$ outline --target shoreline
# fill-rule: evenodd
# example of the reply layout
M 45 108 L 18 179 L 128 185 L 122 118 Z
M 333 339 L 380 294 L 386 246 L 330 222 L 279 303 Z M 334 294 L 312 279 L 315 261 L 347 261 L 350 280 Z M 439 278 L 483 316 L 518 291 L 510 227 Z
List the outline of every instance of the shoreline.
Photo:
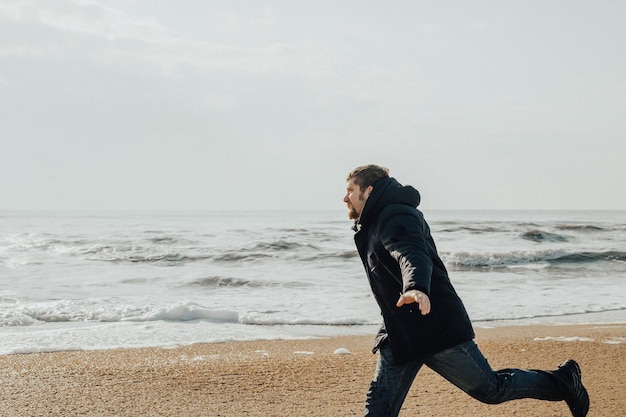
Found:
M 482 320 L 471 320 L 475 328 L 517 327 L 538 326 L 553 326 L 586 325 L 621 324 L 626 323 L 626 309 L 618 308 L 601 311 L 596 311 L 575 313 L 558 315 L 548 315 L 529 318 L 500 319 Z
M 0 356 L 0 406 L 4 415 L 15 417 L 38 415 L 88 416 L 296 416 L 361 416 L 366 391 L 375 367 L 376 357 L 370 351 L 373 340 L 372 336 L 344 336 L 308 339 L 252 341 L 199 344 L 174 348 L 140 348 L 94 351 L 73 351 L 6 355 Z M 591 325 L 528 326 L 476 328 L 476 341 L 494 369 L 510 367 L 553 369 L 568 358 L 575 358 L 581 365 L 584 382 L 591 396 L 590 416 L 613 417 L 626 410 L 626 324 L 589 324 Z M 432 416 L 466 416 L 497 417 L 514 414 L 528 416 L 567 416 L 569 412 L 564 402 L 520 400 L 498 405 L 486 405 L 474 400 L 428 369 L 423 368 L 410 391 L 401 415 Z M 334 353 L 343 348 L 350 354 Z
M 0 357 L 4 355 L 72 351 L 98 351 L 118 349 L 157 348 L 173 348 L 197 344 L 206 344 L 244 341 L 291 340 L 348 336 L 369 336 L 377 332 L 380 324 L 338 325 L 291 325 L 287 324 L 257 325 L 236 324 L 230 323 L 221 325 L 200 320 L 191 327 L 188 322 L 171 322 L 137 323 L 127 322 L 125 327 L 119 327 L 119 323 L 85 322 L 55 323 L 31 327 L 0 327 L 0 337 L 4 340 L 0 347 Z M 605 311 L 577 313 L 567 315 L 526 318 L 483 320 L 473 320 L 474 329 L 540 326 L 598 325 L 626 323 L 626 308 Z M 31 332 L 40 335 L 32 338 Z

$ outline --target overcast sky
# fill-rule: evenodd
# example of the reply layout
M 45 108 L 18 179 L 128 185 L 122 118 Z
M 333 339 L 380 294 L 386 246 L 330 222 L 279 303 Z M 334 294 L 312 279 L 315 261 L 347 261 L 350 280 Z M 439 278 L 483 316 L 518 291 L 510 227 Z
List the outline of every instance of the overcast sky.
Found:
M 359 164 L 376 163 L 388 166 L 399 182 L 412 184 L 422 192 L 422 207 L 436 209 L 626 209 L 626 0 L 455 1 L 331 1 L 0 0 L 0 209 L 342 209 L 346 173 Z

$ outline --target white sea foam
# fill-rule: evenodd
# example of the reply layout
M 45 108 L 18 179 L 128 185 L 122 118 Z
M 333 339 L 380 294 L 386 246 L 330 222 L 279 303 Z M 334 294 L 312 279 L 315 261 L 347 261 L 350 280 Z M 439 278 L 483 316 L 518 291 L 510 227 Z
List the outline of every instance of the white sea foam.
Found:
M 571 342 L 593 342 L 594 340 L 595 339 L 584 337 L 580 337 L 576 336 L 570 337 L 560 336 L 556 337 L 550 336 L 546 336 L 548 337 L 539 337 L 532 339 L 535 341 L 548 341 Z
M 603 343 L 610 344 L 619 344 L 626 343 L 626 337 L 614 337 L 607 339 L 603 340 L 602 344 Z
M 138 322 L 161 321 L 178 321 L 183 322 L 197 320 L 204 320 L 219 323 L 235 323 L 239 322 L 239 315 L 236 311 L 220 310 L 214 310 L 205 308 L 195 303 L 180 303 L 172 305 L 166 306 L 151 310 L 140 316 L 125 317 L 121 321 L 134 321 Z

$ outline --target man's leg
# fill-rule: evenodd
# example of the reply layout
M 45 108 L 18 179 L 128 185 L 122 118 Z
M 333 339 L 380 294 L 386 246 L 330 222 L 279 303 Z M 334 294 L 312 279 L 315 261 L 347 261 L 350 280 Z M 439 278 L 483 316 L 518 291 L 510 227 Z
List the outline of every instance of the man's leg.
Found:
M 379 350 L 378 355 L 377 365 L 374 377 L 371 382 L 365 405 L 365 412 L 364 416 L 371 417 L 396 417 L 400 410 L 413 381 L 422 365 L 421 361 L 403 365 L 397 365 L 394 360 L 389 343 L 384 343 Z
M 494 404 L 521 398 L 531 398 L 543 400 L 558 401 L 566 399 L 574 416 L 586 416 L 589 404 L 588 397 L 585 390 L 580 381 L 580 372 L 577 367 L 571 366 L 554 371 L 510 369 L 493 370 L 474 342 L 470 341 L 430 356 L 425 359 L 424 363 L 452 383 L 476 399 L 486 403 Z M 572 398 L 572 388 L 580 391 L 574 394 L 578 398 Z M 579 374 L 574 375 L 575 371 Z

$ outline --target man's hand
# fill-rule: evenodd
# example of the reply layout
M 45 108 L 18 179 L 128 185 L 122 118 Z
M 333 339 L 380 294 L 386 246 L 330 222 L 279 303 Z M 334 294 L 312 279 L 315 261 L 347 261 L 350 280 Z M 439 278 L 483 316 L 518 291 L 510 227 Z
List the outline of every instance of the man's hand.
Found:
M 417 303 L 421 314 L 426 315 L 430 313 L 431 306 L 429 297 L 421 291 L 417 290 L 410 290 L 401 295 L 396 305 L 398 308 L 406 304 Z

